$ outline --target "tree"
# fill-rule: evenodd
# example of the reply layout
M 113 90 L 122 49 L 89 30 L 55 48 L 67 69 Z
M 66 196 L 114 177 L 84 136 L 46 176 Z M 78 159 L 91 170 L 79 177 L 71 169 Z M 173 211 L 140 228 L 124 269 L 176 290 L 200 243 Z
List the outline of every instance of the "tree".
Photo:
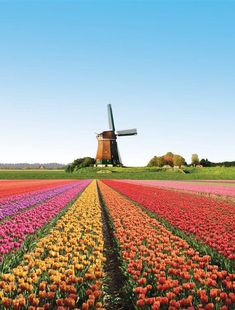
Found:
M 200 164 L 204 167 L 209 167 L 213 166 L 213 163 L 211 162 L 206 158 L 207 159 L 201 159 Z
M 147 166 L 150 167 L 156 166 L 156 160 L 157 156 L 154 156 L 149 162 Z
M 83 158 L 83 159 L 80 165 L 81 169 L 82 167 L 86 167 L 93 166 L 95 163 L 95 159 L 90 157 L 87 157 Z
M 195 166 L 199 164 L 199 158 L 197 154 L 192 154 L 191 161 L 193 166 L 194 165 Z
M 165 163 L 163 156 L 154 156 L 149 162 L 147 166 L 150 167 L 163 167 Z
M 73 161 L 71 164 L 67 165 L 67 166 L 65 170 L 66 172 L 71 173 L 81 168 L 92 166 L 95 164 L 95 159 L 90 157 L 86 157 L 82 158 L 79 158 Z
M 173 162 L 173 158 L 174 154 L 172 152 L 168 152 L 163 156 L 165 163 L 165 165 L 170 165 L 172 167 L 174 166 Z
M 65 169 L 65 172 L 70 173 L 74 172 L 72 171 L 72 167 L 71 164 L 68 164 Z
M 185 159 L 181 156 L 176 154 L 174 155 L 173 156 L 173 162 L 174 166 L 179 166 L 181 169 L 181 166 L 185 164 Z
M 170 165 L 172 168 L 175 164 L 175 166 L 180 166 L 180 167 L 184 164 L 186 164 L 185 160 L 182 156 L 178 155 L 175 155 L 171 152 L 169 152 L 162 156 L 155 156 L 149 161 L 148 166 L 150 167 L 154 167 L 154 166 L 158 167 L 162 167 L 165 165 Z
M 159 167 L 163 167 L 165 163 L 164 158 L 163 156 L 159 156 L 158 158 L 157 156 L 157 162 L 156 160 L 157 163 L 158 168 Z

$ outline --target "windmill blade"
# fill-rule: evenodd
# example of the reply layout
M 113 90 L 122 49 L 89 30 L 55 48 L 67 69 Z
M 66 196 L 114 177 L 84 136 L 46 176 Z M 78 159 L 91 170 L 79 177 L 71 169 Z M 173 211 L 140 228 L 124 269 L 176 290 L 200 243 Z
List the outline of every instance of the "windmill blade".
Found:
M 116 134 L 118 136 L 126 136 L 137 135 L 137 130 L 135 129 L 127 129 L 129 130 L 125 130 L 117 131 Z
M 119 150 L 118 146 L 117 144 L 117 149 L 119 160 L 120 165 L 122 165 L 122 161 Z
M 108 104 L 107 108 L 108 110 L 108 115 L 109 127 L 111 131 L 115 131 L 115 128 L 113 116 L 111 104 Z

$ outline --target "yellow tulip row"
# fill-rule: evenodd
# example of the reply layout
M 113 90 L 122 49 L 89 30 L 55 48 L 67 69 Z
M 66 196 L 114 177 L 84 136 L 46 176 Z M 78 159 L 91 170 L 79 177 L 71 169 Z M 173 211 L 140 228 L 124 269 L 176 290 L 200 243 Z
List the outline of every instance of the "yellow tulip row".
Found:
M 102 309 L 102 278 L 104 277 L 103 266 L 105 259 L 103 252 L 104 245 L 102 232 L 101 209 L 98 196 L 96 183 L 94 180 L 76 201 L 58 221 L 56 225 L 46 236 L 39 240 L 38 244 L 32 252 L 25 254 L 20 264 L 14 268 L 10 274 L 0 274 L 0 308 L 21 309 L 81 309 L 85 310 L 94 308 L 98 309 Z

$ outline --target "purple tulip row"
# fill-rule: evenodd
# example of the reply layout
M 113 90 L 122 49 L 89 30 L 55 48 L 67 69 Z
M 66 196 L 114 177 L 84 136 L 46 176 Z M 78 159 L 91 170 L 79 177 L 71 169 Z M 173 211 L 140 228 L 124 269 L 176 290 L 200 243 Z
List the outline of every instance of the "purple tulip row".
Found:
M 28 193 L 23 196 L 19 199 L 13 202 L 9 202 L 4 204 L 0 206 L 0 220 L 4 219 L 5 217 L 10 216 L 19 211 L 20 210 L 36 205 L 45 201 L 63 192 L 76 186 L 77 185 L 73 183 L 71 184 L 72 183 L 58 187 L 48 190 L 49 189 L 42 191 L 38 192 Z
M 28 198 L 32 196 L 34 193 L 35 195 L 38 194 L 43 193 L 47 191 L 61 187 L 68 184 L 59 184 L 59 183 L 55 185 L 52 184 L 50 187 L 46 187 L 42 189 L 35 190 L 31 190 L 31 191 L 19 194 L 16 194 L 0 198 L 0 209 L 6 205 L 7 204 L 11 203 L 15 203 Z M 72 183 L 67 183 L 70 184 Z
M 84 181 L 80 181 L 75 183 L 73 188 L 68 189 L 67 191 L 63 192 L 41 204 L 32 209 L 26 210 L 22 213 L 17 214 L 8 220 L 4 221 L 0 226 L 0 260 L 2 260 L 2 255 L 11 252 L 20 248 L 25 239 L 27 235 L 36 233 L 35 232 L 39 229 L 52 220 L 61 210 L 67 206 L 69 202 L 75 198 L 81 190 L 85 188 L 90 182 L 90 180 L 86 180 Z

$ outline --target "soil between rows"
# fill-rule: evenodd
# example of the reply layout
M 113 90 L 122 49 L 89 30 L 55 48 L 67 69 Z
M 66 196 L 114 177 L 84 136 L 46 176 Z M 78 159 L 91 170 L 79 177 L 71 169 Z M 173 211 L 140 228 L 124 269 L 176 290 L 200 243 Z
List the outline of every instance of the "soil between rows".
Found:
M 130 310 L 134 309 L 133 305 L 129 301 L 124 291 L 125 281 L 126 281 L 125 277 L 122 272 L 121 267 L 121 263 L 119 259 L 119 255 L 117 247 L 115 242 L 115 238 L 113 230 L 110 224 L 110 218 L 103 200 L 98 184 L 97 185 L 101 208 L 101 214 L 103 226 L 104 247 L 105 249 L 106 262 L 104 266 L 104 270 L 107 276 L 105 283 L 105 290 L 106 294 L 105 303 L 105 308 L 112 310 Z

